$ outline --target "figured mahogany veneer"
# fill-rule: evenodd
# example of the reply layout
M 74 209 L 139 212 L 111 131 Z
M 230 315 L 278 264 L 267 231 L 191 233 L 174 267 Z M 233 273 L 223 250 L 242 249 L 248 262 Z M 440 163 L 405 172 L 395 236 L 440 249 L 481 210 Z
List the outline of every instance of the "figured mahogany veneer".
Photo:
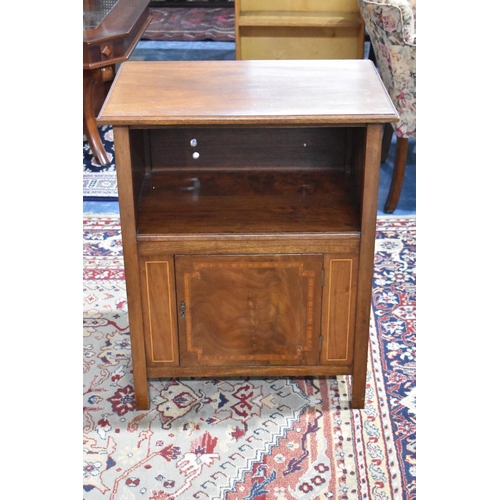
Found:
M 300 256 L 225 256 L 201 257 L 181 256 L 176 259 L 176 277 L 178 301 L 181 309 L 185 306 L 185 315 L 179 321 L 180 357 L 182 366 L 202 365 L 223 367 L 227 365 L 284 365 L 317 364 L 320 326 L 319 303 L 321 292 L 322 255 Z
M 352 408 L 363 408 L 364 402 L 379 169 L 383 125 L 399 119 L 371 61 L 222 61 L 145 63 L 127 62 L 122 65 L 98 120 L 113 125 L 137 408 L 149 407 L 147 379 L 157 377 L 294 376 L 352 375 Z

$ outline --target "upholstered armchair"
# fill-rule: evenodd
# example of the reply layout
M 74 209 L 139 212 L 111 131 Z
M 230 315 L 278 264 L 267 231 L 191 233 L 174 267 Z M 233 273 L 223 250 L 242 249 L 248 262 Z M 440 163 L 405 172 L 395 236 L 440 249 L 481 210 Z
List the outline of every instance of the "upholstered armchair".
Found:
M 393 131 L 397 137 L 394 170 L 388 196 L 384 208 L 384 212 L 391 213 L 396 209 L 402 187 L 408 150 L 408 138 L 416 138 L 416 0 L 357 0 L 371 43 L 380 75 L 400 116 L 400 120 L 391 127 L 387 127 L 384 133 L 384 143 L 381 161 L 386 160 Z

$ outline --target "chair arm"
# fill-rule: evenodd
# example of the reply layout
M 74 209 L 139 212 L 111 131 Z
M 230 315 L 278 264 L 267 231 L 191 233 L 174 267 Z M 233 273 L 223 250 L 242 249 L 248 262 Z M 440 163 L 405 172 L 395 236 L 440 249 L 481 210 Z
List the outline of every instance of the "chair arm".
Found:
M 365 7 L 370 13 L 370 17 L 380 28 L 386 32 L 388 38 L 392 43 L 405 44 L 416 46 L 416 0 L 361 0 Z

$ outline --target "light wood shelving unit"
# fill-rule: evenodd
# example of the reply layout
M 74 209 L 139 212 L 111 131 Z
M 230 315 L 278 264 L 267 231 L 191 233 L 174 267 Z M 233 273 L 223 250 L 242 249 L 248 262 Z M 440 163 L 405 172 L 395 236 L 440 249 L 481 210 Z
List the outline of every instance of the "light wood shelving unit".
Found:
M 364 54 L 364 24 L 356 0 L 235 0 L 236 59 L 362 59 Z

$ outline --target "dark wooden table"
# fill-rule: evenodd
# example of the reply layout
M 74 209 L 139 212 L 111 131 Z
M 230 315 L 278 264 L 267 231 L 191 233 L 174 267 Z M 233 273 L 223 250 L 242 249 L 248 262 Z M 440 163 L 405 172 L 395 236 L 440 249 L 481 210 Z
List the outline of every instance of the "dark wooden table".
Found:
M 151 19 L 149 12 L 149 0 L 84 0 L 83 5 L 83 125 L 85 133 L 95 159 L 102 165 L 109 163 L 105 150 L 100 138 L 96 122 L 96 116 L 103 104 L 108 91 L 115 74 L 115 65 L 128 59 L 147 27 Z

